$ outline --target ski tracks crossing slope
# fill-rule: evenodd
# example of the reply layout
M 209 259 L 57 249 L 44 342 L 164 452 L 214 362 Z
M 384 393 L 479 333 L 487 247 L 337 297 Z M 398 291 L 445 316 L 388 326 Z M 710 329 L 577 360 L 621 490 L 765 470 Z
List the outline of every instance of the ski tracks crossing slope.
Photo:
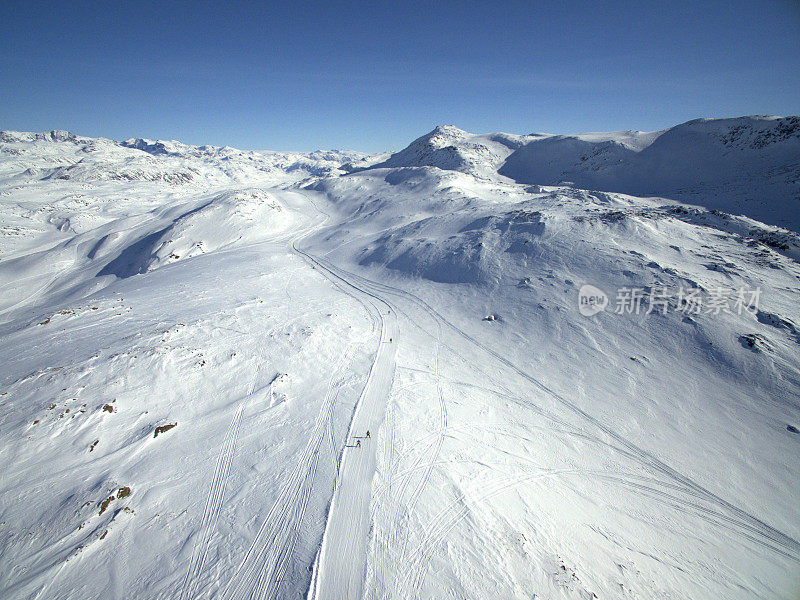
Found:
M 349 348 L 340 358 L 329 383 L 326 395 L 304 448 L 295 468 L 285 483 L 234 574 L 220 596 L 227 600 L 240 600 L 252 598 L 280 599 L 288 574 L 288 568 L 292 558 L 317 472 L 322 445 L 325 440 L 338 391 L 346 377 L 345 369 L 350 353 Z

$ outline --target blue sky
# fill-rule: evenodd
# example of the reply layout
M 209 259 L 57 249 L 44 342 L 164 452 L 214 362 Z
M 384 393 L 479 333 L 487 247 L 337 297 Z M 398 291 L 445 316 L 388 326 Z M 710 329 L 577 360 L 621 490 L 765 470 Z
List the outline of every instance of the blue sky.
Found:
M 655 130 L 697 117 L 800 113 L 800 4 L 797 0 L 628 2 L 417 2 L 413 3 L 349 2 L 181 2 L 165 0 L 128 3 L 4 1 L 0 6 L 0 128 L 30 130 L 68 129 L 84 135 L 123 138 L 137 136 L 256 149 L 309 150 L 319 148 L 350 148 L 368 151 L 398 149 L 439 124 L 451 124 L 470 131 L 547 132 L 564 133 L 625 129 Z

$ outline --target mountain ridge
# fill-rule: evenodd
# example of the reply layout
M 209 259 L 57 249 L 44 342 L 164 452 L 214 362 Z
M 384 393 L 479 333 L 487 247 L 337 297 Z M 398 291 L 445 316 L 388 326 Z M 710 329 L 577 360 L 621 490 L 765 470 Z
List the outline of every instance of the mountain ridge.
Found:
M 482 178 L 506 177 L 518 183 L 542 185 L 567 185 L 584 189 L 668 198 L 736 214 L 741 214 L 775 225 L 800 231 L 800 117 L 751 116 L 719 119 L 696 119 L 665 129 L 651 132 L 625 131 L 565 135 L 543 134 L 516 136 L 509 134 L 471 134 L 452 126 L 438 126 L 386 160 L 367 168 L 428 166 L 467 173 Z

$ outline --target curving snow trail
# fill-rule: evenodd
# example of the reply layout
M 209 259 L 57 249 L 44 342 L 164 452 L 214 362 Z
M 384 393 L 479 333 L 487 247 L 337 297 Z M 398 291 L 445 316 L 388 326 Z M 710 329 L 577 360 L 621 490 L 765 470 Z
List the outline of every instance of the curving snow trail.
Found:
M 309 597 L 317 600 L 332 599 L 337 600 L 362 598 L 370 524 L 370 507 L 372 484 L 376 466 L 375 435 L 383 422 L 388 398 L 393 383 L 399 334 L 399 329 L 395 311 L 391 305 L 354 281 L 339 270 L 300 246 L 301 241 L 323 226 L 323 221 L 292 241 L 292 248 L 329 279 L 379 317 L 381 328 L 378 348 L 366 382 L 355 409 L 348 433 L 349 443 L 342 456 L 322 544 L 316 562 Z M 363 438 L 368 430 L 372 433 L 370 439 Z M 361 440 L 360 445 L 354 446 L 356 438 Z M 309 199 L 310 204 L 316 208 L 315 204 Z

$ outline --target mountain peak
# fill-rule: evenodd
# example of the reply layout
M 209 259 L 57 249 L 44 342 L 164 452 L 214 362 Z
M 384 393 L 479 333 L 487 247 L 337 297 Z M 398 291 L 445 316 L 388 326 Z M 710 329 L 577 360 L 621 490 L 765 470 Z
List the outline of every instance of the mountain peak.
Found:
M 471 134 L 453 125 L 437 125 L 427 136 L 438 136 L 443 135 L 464 138 L 462 137 L 467 137 Z

